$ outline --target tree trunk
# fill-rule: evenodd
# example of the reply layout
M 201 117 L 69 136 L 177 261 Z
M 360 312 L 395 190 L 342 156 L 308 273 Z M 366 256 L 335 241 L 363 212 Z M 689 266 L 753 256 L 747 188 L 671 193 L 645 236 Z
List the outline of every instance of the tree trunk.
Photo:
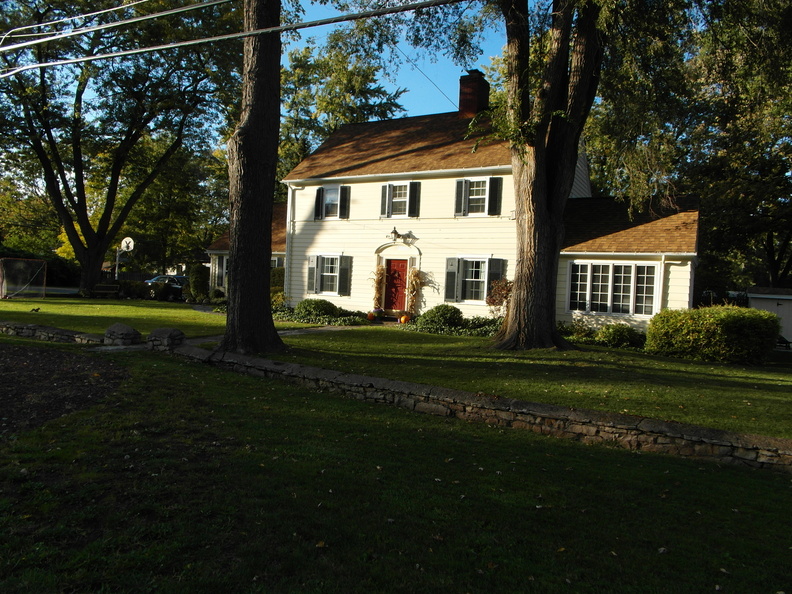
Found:
M 280 68 L 281 46 L 279 33 L 269 33 L 247 38 L 244 43 L 243 95 L 240 122 L 228 145 L 230 188 L 230 234 L 228 316 L 225 334 L 220 349 L 242 353 L 261 353 L 285 348 L 275 328 L 271 311 L 270 286 L 271 232 L 280 112 Z M 245 31 L 280 25 L 280 0 L 244 0 Z
M 502 0 L 500 7 L 506 24 L 507 114 L 511 149 L 516 209 L 517 255 L 512 292 L 504 322 L 495 339 L 495 346 L 502 349 L 573 348 L 559 333 L 556 326 L 556 293 L 559 256 L 564 237 L 563 214 L 574 180 L 580 136 L 595 96 L 602 57 L 602 39 L 597 27 L 599 8 L 594 2 L 578 4 L 570 0 L 553 1 L 552 21 L 548 34 L 548 50 L 539 84 L 532 87 L 530 73 L 531 60 L 528 4 L 527 0 Z
M 518 253 L 512 291 L 505 320 L 495 339 L 495 348 L 506 349 L 549 348 L 573 348 L 557 331 L 555 309 L 559 254 L 563 237 L 563 206 L 565 201 L 551 195 L 541 174 L 537 176 L 537 167 L 543 166 L 543 158 L 531 149 L 526 156 L 514 155 L 512 164 L 516 199 L 516 217 Z

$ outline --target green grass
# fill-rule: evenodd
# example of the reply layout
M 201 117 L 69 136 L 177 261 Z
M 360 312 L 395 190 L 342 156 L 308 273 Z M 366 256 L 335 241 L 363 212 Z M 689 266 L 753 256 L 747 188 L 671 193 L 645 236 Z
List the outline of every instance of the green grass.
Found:
M 51 298 L 47 299 L 16 299 L 0 301 L 0 321 L 11 321 L 48 326 L 87 333 L 104 334 L 107 328 L 118 322 L 127 324 L 145 335 L 158 328 L 177 328 L 190 337 L 213 336 L 224 334 L 226 315 L 196 311 L 190 304 L 139 300 L 87 299 L 79 298 Z M 304 327 L 306 324 L 278 323 L 278 328 Z M 37 312 L 30 311 L 37 308 Z
M 788 475 L 591 446 L 430 416 L 308 391 L 278 382 L 237 375 L 150 352 L 102 354 L 129 368 L 131 375 L 119 391 L 91 409 L 70 414 L 0 445 L 0 591 L 7 592 L 400 592 L 673 593 L 791 591 L 792 483 Z M 470 342 L 437 342 L 438 350 L 472 346 Z M 393 366 L 405 365 L 397 356 L 381 353 Z M 344 335 L 325 333 L 332 344 Z M 408 339 L 396 331 L 390 341 Z
M 779 352 L 775 361 L 763 366 L 749 367 L 690 362 L 631 351 L 593 347 L 578 351 L 560 352 L 548 350 L 509 352 L 493 350 L 488 339 L 442 336 L 400 331 L 396 328 L 373 327 L 289 336 L 284 341 L 293 348 L 276 359 L 380 377 L 424 383 L 524 400 L 629 414 L 689 423 L 738 432 L 792 438 L 792 355 Z

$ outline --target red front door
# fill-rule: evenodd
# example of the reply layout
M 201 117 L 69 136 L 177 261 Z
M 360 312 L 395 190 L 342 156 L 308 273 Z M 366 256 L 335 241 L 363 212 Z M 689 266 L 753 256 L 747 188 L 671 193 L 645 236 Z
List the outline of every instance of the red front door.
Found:
M 385 301 L 384 308 L 387 310 L 405 310 L 405 300 L 408 264 L 408 260 L 386 260 L 386 274 Z

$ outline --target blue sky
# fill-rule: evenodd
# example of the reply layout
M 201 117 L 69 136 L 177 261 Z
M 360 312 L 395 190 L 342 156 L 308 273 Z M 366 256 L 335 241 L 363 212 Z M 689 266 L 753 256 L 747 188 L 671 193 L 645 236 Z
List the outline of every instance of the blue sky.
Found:
M 390 91 L 399 88 L 408 89 L 400 98 L 400 102 L 406 110 L 405 116 L 412 116 L 453 111 L 457 109 L 459 80 L 466 70 L 443 56 L 437 56 L 435 61 L 428 53 L 415 50 L 405 43 L 401 49 L 411 59 L 412 64 L 405 58 L 391 80 L 381 80 L 382 84 Z M 482 45 L 483 53 L 470 68 L 482 68 L 490 64 L 490 58 L 501 54 L 505 41 L 505 33 L 501 31 L 492 31 Z M 307 10 L 305 21 L 339 15 L 338 11 L 328 7 L 311 5 Z M 320 43 L 334 25 L 303 29 L 301 33 L 302 38 L 315 37 Z

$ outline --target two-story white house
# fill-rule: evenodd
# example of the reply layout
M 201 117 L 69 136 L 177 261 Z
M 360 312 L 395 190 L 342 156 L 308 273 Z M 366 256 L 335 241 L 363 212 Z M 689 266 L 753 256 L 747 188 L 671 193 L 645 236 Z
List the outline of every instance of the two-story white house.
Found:
M 283 179 L 288 188 L 285 292 L 291 305 L 307 298 L 324 298 L 346 309 L 368 311 L 378 307 L 393 315 L 404 311 L 417 315 L 440 303 L 453 303 L 467 316 L 490 315 L 485 301 L 492 280 L 513 277 L 516 249 L 515 205 L 508 145 L 469 133 L 470 120 L 488 105 L 489 85 L 479 71 L 460 77 L 460 111 L 343 126 Z M 665 216 L 628 218 L 626 206 L 609 199 L 591 199 L 587 168 L 582 158 L 567 209 L 567 240 L 561 256 L 557 294 L 557 318 L 568 321 L 584 315 L 594 322 L 623 321 L 642 328 L 659 309 L 687 307 L 691 304 L 698 218 L 696 210 L 676 211 Z

